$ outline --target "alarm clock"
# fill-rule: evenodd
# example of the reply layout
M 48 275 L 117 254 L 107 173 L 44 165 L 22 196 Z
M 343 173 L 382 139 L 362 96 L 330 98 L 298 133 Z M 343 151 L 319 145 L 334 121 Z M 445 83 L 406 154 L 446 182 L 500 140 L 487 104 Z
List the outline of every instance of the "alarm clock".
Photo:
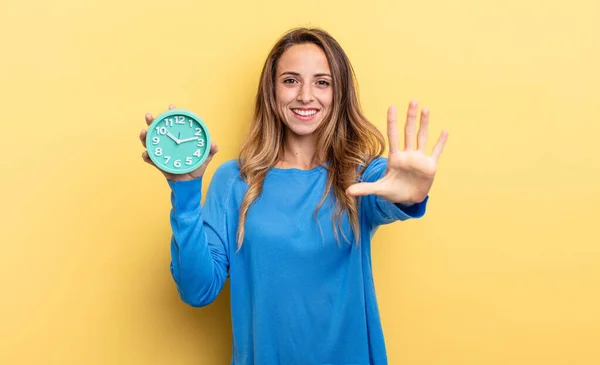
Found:
M 171 174 L 186 174 L 198 168 L 205 162 L 210 152 L 211 141 L 208 129 L 203 121 L 198 116 L 191 112 L 183 109 L 172 109 L 156 117 L 149 126 L 146 138 L 146 146 L 149 157 L 158 168 Z

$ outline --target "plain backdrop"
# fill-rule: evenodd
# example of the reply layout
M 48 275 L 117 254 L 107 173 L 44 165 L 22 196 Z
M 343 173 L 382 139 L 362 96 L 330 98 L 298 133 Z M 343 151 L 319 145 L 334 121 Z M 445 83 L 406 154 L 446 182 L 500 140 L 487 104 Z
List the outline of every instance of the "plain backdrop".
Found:
M 339 40 L 354 65 L 365 115 L 385 133 L 387 107 L 395 103 L 403 116 L 410 98 L 431 109 L 430 148 L 443 128 L 450 131 L 425 218 L 381 227 L 373 244 L 374 275 L 391 364 L 422 365 L 590 365 L 600 363 L 600 239 L 599 235 L 600 161 L 597 156 L 600 127 L 600 48 L 599 1 L 579 0 L 567 2 L 532 0 L 319 1 L 65 0 L 46 1 L 2 0 L 0 7 L 0 174 L 0 364 L 17 364 L 229 364 L 231 347 L 228 284 L 215 303 L 205 308 L 191 308 L 180 301 L 169 271 L 169 189 L 162 175 L 141 160 L 142 147 L 138 139 L 146 111 L 156 115 L 172 104 L 196 112 L 207 124 L 220 150 L 207 172 L 204 192 L 218 164 L 236 157 L 250 119 L 261 66 L 272 45 L 286 31 L 296 26 L 321 26 Z

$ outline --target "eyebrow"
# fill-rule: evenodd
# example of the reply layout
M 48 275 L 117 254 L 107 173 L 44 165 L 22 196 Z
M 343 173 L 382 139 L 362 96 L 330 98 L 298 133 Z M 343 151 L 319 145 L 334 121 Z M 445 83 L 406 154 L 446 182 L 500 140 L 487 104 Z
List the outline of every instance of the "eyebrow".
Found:
M 296 72 L 288 71 L 281 73 L 280 76 L 287 75 L 300 76 L 300 74 Z M 318 73 L 313 75 L 313 76 L 318 77 L 326 76 L 329 77 L 333 78 L 332 77 L 330 74 L 326 73 Z

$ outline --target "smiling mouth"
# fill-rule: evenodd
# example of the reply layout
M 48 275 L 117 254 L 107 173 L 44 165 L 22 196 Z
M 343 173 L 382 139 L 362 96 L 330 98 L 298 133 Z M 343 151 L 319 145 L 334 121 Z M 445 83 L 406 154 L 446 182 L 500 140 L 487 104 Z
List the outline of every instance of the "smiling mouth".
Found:
M 297 115 L 303 117 L 311 117 L 315 115 L 318 111 L 317 109 L 311 109 L 307 110 L 299 109 L 292 109 L 292 112 Z

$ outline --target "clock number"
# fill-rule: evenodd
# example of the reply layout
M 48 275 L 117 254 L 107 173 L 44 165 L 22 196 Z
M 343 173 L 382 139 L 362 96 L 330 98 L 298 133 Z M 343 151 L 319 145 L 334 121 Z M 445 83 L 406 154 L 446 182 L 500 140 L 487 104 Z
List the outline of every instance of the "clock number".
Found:
M 170 156 L 164 156 L 165 160 L 166 158 L 165 164 L 168 164 L 171 158 Z
M 175 116 L 175 123 L 178 124 L 184 124 L 185 122 L 185 118 L 182 116 Z
M 205 143 L 204 139 L 199 139 L 198 142 L 197 146 L 200 147 L 204 147 L 204 143 Z
M 200 149 L 197 149 L 193 154 L 194 156 L 201 157 L 201 154 Z
M 174 162 L 174 166 L 177 167 L 181 167 L 181 160 L 177 159 L 179 160 L 175 160 Z
M 165 126 L 168 127 L 172 127 L 173 125 L 173 120 L 171 119 L 165 119 Z
M 193 162 L 191 157 L 186 157 L 186 158 L 185 164 L 187 165 L 191 165 Z
M 167 134 L 167 130 L 166 127 L 162 126 L 164 127 L 158 127 L 157 125 L 156 129 L 158 134 L 165 135 Z
M 152 138 L 153 144 L 157 145 L 155 144 L 158 144 L 160 142 L 160 138 L 158 137 L 154 137 Z
M 157 156 L 161 156 L 162 154 L 162 148 L 156 148 L 155 151 L 155 155 Z
M 200 136 L 202 133 L 202 129 L 200 128 L 195 128 L 196 131 L 195 136 Z
M 190 124 L 190 128 L 194 127 L 193 126 L 193 120 L 191 119 L 189 120 Z

